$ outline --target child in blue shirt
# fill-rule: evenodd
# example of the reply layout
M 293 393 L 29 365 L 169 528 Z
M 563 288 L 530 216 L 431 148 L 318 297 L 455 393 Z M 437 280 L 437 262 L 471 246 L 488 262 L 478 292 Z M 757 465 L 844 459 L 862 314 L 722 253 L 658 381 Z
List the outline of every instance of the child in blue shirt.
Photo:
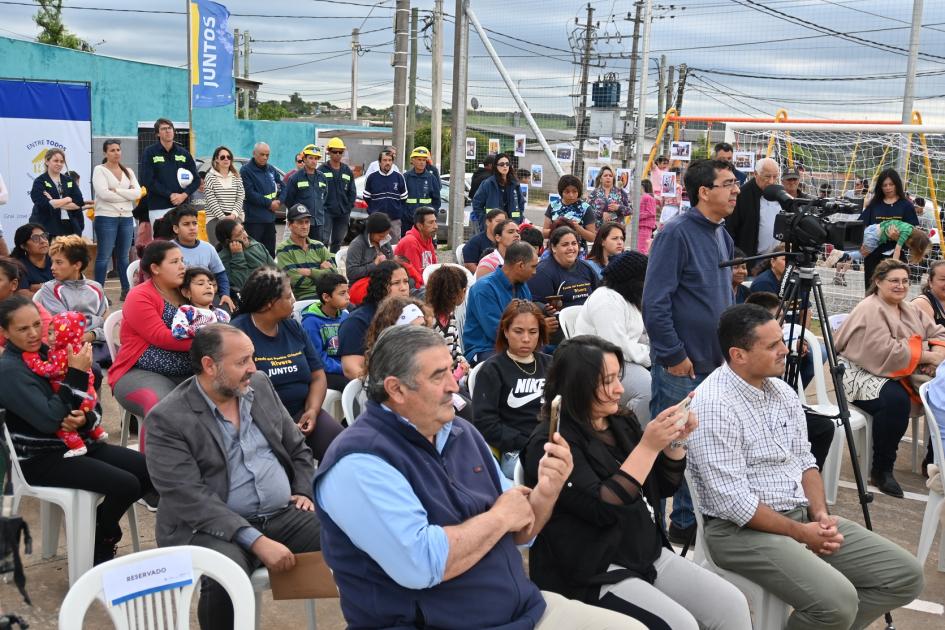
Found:
M 316 283 L 316 291 L 321 301 L 313 303 L 302 312 L 302 326 L 310 338 L 323 363 L 328 382 L 328 388 L 342 392 L 347 383 L 338 354 L 339 346 L 339 337 L 338 333 L 341 323 L 350 315 L 346 309 L 349 304 L 349 287 L 347 279 L 341 274 L 333 272 L 320 275 Z

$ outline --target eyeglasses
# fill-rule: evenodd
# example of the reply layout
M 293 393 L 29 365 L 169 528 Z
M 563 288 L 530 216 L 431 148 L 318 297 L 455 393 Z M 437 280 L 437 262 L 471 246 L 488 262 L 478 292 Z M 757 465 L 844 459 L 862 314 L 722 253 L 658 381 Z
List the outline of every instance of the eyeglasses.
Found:
M 887 278 L 883 280 L 892 285 L 909 286 L 910 282 L 909 278 L 901 279 L 891 279 Z
M 40 234 L 34 234 L 30 236 L 30 240 L 36 243 L 40 243 L 45 241 L 48 242 L 49 238 L 49 234 L 44 232 Z
M 297 159 L 296 162 L 296 164 L 302 164 L 303 162 L 303 160 L 301 159 Z
M 719 184 L 714 183 L 710 185 L 704 186 L 707 188 L 730 188 L 739 189 L 740 185 L 737 180 L 733 179 L 734 180 L 728 180 Z
M 220 160 L 224 160 L 231 161 L 233 156 L 222 154 L 220 155 L 219 155 L 217 159 Z
M 329 153 L 334 154 L 343 154 L 344 152 L 344 150 L 329 150 Z
M 504 163 L 497 163 L 496 166 L 499 167 L 509 167 L 510 165 L 510 163 L 506 162 Z

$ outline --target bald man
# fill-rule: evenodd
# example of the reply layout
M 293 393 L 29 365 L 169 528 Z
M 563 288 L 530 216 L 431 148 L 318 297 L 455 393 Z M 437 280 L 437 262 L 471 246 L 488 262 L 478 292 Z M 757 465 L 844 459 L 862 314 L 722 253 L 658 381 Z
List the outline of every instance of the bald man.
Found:
M 245 214 L 244 228 L 250 237 L 264 245 L 271 255 L 275 255 L 276 231 L 275 226 L 275 213 L 280 207 L 279 194 L 282 181 L 274 167 L 269 164 L 270 154 L 270 146 L 263 142 L 257 142 L 253 149 L 253 157 L 241 168 L 240 172 L 245 192 L 244 210 Z
M 725 222 L 725 227 L 735 242 L 735 246 L 745 252 L 749 257 L 772 250 L 780 242 L 773 238 L 774 218 L 781 209 L 778 203 L 765 200 L 762 195 L 764 188 L 780 182 L 780 169 L 777 162 L 770 158 L 764 158 L 755 162 L 755 175 L 742 185 L 734 212 Z

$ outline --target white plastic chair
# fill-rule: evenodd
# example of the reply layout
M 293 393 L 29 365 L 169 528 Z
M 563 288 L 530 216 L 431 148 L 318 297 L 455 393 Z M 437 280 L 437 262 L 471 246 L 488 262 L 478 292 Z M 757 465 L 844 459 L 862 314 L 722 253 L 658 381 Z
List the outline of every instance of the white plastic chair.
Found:
M 304 300 L 296 300 L 293 306 L 293 311 L 292 318 L 301 324 L 302 320 L 302 312 L 314 303 L 319 302 L 319 300 L 315 299 L 308 299 Z
M 270 578 L 268 570 L 263 567 L 251 573 L 250 580 L 253 590 L 255 602 L 255 629 L 259 629 L 261 626 L 262 593 L 271 589 Z M 313 599 L 302 600 L 306 611 L 307 621 L 306 630 L 317 630 L 317 620 L 315 600 Z
M 201 576 L 207 576 L 222 585 L 231 598 L 234 614 L 234 630 L 253 630 L 254 595 L 249 578 L 237 564 L 222 554 L 207 548 L 192 546 L 159 548 L 121 557 L 95 567 L 89 571 L 69 590 L 60 608 L 59 630 L 82 630 L 86 611 L 95 599 L 103 602 L 117 630 L 133 628 L 137 630 L 150 629 L 187 630 L 190 626 L 190 610 L 196 584 Z M 193 567 L 193 582 L 185 586 L 143 595 L 113 607 L 104 601 L 103 575 L 114 568 L 185 550 L 190 554 Z
M 752 616 L 754 630 L 782 630 L 791 612 L 790 606 L 756 583 L 738 574 L 718 567 L 712 559 L 704 539 L 704 520 L 701 511 L 699 497 L 689 469 L 684 473 L 689 488 L 697 524 L 697 532 L 693 560 L 697 564 L 718 575 L 740 590 L 746 596 Z
M 826 384 L 826 373 L 821 358 L 820 340 L 811 330 L 805 329 L 804 339 L 808 345 L 810 354 L 813 358 L 815 394 L 814 405 L 808 402 L 802 382 L 798 382 L 798 396 L 802 402 L 807 402 L 809 407 L 821 415 L 832 417 L 839 417 L 839 408 L 831 402 L 828 396 Z M 836 503 L 845 439 L 845 432 L 842 426 L 835 428 L 833 440 L 822 470 L 822 475 L 827 503 L 831 505 Z M 862 410 L 849 406 L 850 422 L 861 470 L 866 480 L 868 472 L 868 458 L 871 451 L 871 436 L 870 425 Z M 784 324 L 784 330 L 787 335 L 792 324 Z M 796 339 L 800 327 L 796 326 L 793 336 Z
M 917 551 L 917 558 L 920 564 L 924 566 L 941 523 L 945 509 L 945 496 L 936 490 L 930 489 L 923 519 Z M 934 462 L 941 470 L 945 470 L 945 449 L 942 442 L 942 435 L 933 411 L 928 402 L 928 382 L 920 387 L 919 393 L 924 407 L 927 429 L 932 441 Z M 945 572 L 945 527 L 943 527 L 940 539 L 938 571 Z
M 33 486 L 27 482 L 22 472 L 8 428 L 5 424 L 2 431 L 10 458 L 13 493 L 12 513 L 17 515 L 20 501 L 23 497 L 32 497 L 40 500 L 40 519 L 42 534 L 42 558 L 47 559 L 54 557 L 58 548 L 59 532 L 64 522 L 66 533 L 69 582 L 71 586 L 93 566 L 94 541 L 97 506 L 104 496 L 95 493 L 81 490 L 49 486 Z M 140 547 L 135 510 L 133 503 L 126 513 L 134 551 L 138 551 Z M 59 511 L 52 508 L 58 505 Z
M 345 274 L 346 268 L 346 259 L 348 251 L 348 247 L 346 246 L 339 249 L 339 251 L 335 253 L 335 264 L 340 273 Z
M 123 319 L 123 313 L 120 309 L 109 315 L 104 324 L 103 328 L 106 344 L 111 356 L 113 362 L 116 360 L 120 343 L 120 326 Z M 121 412 L 120 422 L 121 428 L 119 445 L 123 447 L 127 447 L 129 442 L 130 426 L 133 416 L 130 412 L 119 405 Z
M 483 362 L 480 362 L 471 370 L 467 377 L 467 387 L 470 394 L 471 399 L 474 395 L 474 391 L 475 383 L 478 373 L 484 364 Z
M 455 251 L 455 257 L 456 261 L 459 265 L 463 265 L 464 261 L 462 251 L 465 245 L 465 243 L 458 245 Z
M 134 287 L 136 284 L 136 280 L 140 266 L 140 258 L 130 262 L 127 268 L 126 272 L 126 276 L 130 287 Z
M 574 335 L 576 323 L 581 311 L 582 306 L 571 306 L 563 309 L 558 313 L 558 323 L 566 340 Z
M 341 403 L 344 417 L 349 427 L 353 425 L 359 415 L 355 405 L 363 406 L 366 396 L 364 389 L 364 384 L 361 379 L 354 379 L 349 381 L 342 393 Z
M 436 263 L 427 266 L 424 270 L 422 274 L 424 285 L 426 285 L 433 272 L 444 266 L 451 266 L 462 270 L 465 274 L 467 278 L 467 289 L 471 287 L 476 281 L 475 275 L 470 272 L 470 271 L 460 264 L 448 263 Z

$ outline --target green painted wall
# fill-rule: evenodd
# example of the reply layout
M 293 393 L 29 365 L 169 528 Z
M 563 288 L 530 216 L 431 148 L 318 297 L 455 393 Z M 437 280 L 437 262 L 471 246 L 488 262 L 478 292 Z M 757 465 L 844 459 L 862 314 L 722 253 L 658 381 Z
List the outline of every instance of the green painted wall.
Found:
M 186 70 L 108 57 L 52 46 L 0 37 L 0 78 L 34 80 L 87 82 L 91 84 L 93 136 L 136 136 L 138 122 L 164 117 L 177 121 L 186 121 L 188 90 Z M 193 120 L 198 156 L 209 156 L 217 145 L 225 144 L 239 156 L 249 156 L 256 141 L 266 141 L 272 149 L 272 163 L 286 171 L 294 168 L 294 157 L 301 147 L 314 141 L 317 125 L 310 123 L 244 120 L 236 119 L 233 105 L 224 107 L 194 110 Z

